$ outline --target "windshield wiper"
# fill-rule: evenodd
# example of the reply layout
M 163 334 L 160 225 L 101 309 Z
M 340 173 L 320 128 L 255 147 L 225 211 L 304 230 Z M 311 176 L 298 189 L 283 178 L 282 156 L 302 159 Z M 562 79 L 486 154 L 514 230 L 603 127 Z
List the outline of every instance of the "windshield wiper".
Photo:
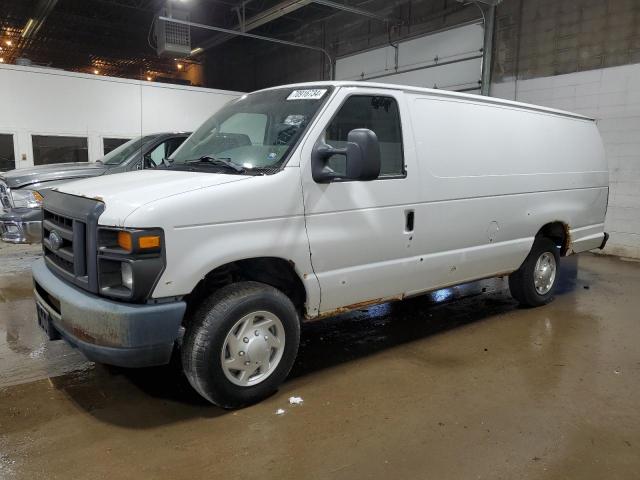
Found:
M 216 157 L 212 155 L 204 155 L 197 160 L 193 160 L 185 162 L 187 164 L 205 163 L 217 166 L 225 167 L 233 170 L 238 173 L 244 173 L 246 169 L 243 167 L 232 162 L 230 158 L 222 157 Z

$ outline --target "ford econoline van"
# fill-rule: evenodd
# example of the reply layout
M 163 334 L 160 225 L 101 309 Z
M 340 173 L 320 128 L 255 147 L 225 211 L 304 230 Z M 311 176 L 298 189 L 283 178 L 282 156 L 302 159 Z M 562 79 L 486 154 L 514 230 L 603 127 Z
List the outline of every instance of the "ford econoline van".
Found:
M 134 368 L 168 363 L 175 348 L 180 349 L 184 372 L 195 389 L 211 402 L 230 409 L 257 401 L 272 393 L 287 376 L 295 360 L 300 339 L 300 322 L 488 277 L 508 275 L 512 296 L 525 307 L 541 306 L 552 300 L 561 257 L 605 246 L 604 221 L 608 197 L 608 167 L 595 121 L 580 115 L 492 98 L 412 87 L 353 82 L 324 82 L 277 87 L 244 95 L 219 110 L 157 168 L 76 181 L 49 192 L 44 198 L 43 257 L 32 266 L 39 322 L 51 339 L 64 338 L 95 361 Z

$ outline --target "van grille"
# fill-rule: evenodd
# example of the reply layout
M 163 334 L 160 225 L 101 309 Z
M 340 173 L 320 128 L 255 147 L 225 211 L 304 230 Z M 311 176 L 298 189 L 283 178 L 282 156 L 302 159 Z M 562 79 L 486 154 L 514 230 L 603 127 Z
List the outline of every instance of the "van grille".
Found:
M 43 244 L 45 257 L 48 258 L 66 272 L 77 277 L 86 275 L 85 262 L 81 261 L 76 262 L 76 255 L 80 259 L 86 258 L 86 248 L 85 235 L 86 225 L 84 222 L 77 220 L 45 210 L 44 209 L 43 228 Z
M 97 268 L 97 226 L 98 218 L 104 209 L 104 203 L 95 200 L 63 194 L 56 191 L 49 191 L 45 197 L 43 210 L 42 239 L 44 257 L 49 269 L 65 280 L 91 292 L 97 293 L 98 289 Z

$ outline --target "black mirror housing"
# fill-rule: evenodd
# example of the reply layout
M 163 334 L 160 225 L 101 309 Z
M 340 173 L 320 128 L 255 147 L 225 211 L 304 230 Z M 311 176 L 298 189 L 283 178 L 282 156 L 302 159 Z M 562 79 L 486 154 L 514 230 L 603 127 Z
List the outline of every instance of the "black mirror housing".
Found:
M 377 179 L 380 173 L 381 165 L 381 157 L 379 144 L 377 136 L 372 130 L 366 129 L 354 129 L 348 133 L 347 156 L 347 167 L 346 171 L 348 179 L 355 180 L 368 181 Z
M 381 166 L 381 159 L 379 143 L 376 134 L 368 129 L 361 128 L 350 131 L 348 135 L 346 147 L 341 149 L 335 148 L 322 142 L 317 143 L 312 152 L 312 176 L 317 183 L 328 183 L 335 180 L 352 180 L 367 181 L 377 179 L 379 175 Z M 333 171 L 327 164 L 328 159 L 334 155 L 346 155 L 346 172 L 344 176 Z

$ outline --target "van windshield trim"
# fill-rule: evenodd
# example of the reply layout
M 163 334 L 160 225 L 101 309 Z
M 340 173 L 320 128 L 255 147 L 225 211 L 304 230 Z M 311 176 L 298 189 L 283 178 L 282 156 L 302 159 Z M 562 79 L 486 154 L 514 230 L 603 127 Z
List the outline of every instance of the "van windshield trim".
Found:
M 308 112 L 308 117 L 303 120 L 304 124 L 295 124 L 304 115 L 290 113 L 285 117 L 289 123 L 279 124 L 300 128 L 292 135 L 293 139 L 292 143 L 266 144 L 266 136 L 275 133 L 265 130 L 265 144 L 256 146 L 266 149 L 280 150 L 280 157 L 271 164 L 262 165 L 236 161 L 245 170 L 239 175 L 270 175 L 280 172 L 288 163 L 291 157 L 307 134 L 313 127 L 319 116 L 325 109 L 334 95 L 336 90 L 335 86 L 328 84 L 313 85 L 306 88 L 304 85 L 280 87 L 262 90 L 244 95 L 229 102 L 206 121 L 168 158 L 169 164 L 168 168 L 179 170 L 197 168 L 197 163 L 187 163 L 203 156 L 195 149 L 197 140 L 196 135 L 206 133 L 206 126 L 212 132 L 235 114 L 244 114 L 257 112 L 248 112 L 241 109 L 234 111 L 233 108 L 243 101 L 255 99 L 259 96 L 274 95 L 280 95 L 281 99 L 277 102 L 276 106 L 282 106 L 285 113 L 287 112 L 286 105 L 294 106 L 296 102 L 305 102 L 310 100 L 293 98 L 289 100 L 287 99 L 293 92 L 303 90 L 325 90 L 325 94 L 320 97 L 310 99 L 318 101 Z M 230 150 L 215 152 L 215 156 L 234 160 L 233 155 L 229 154 Z M 213 165 L 209 165 L 201 170 L 215 172 Z M 217 124 L 213 123 L 215 116 L 221 116 L 221 121 Z M 209 149 L 205 155 L 212 155 Z M 277 154 L 274 150 L 269 156 Z M 269 124 L 266 129 L 274 127 Z M 224 131 L 219 133 L 224 136 Z

